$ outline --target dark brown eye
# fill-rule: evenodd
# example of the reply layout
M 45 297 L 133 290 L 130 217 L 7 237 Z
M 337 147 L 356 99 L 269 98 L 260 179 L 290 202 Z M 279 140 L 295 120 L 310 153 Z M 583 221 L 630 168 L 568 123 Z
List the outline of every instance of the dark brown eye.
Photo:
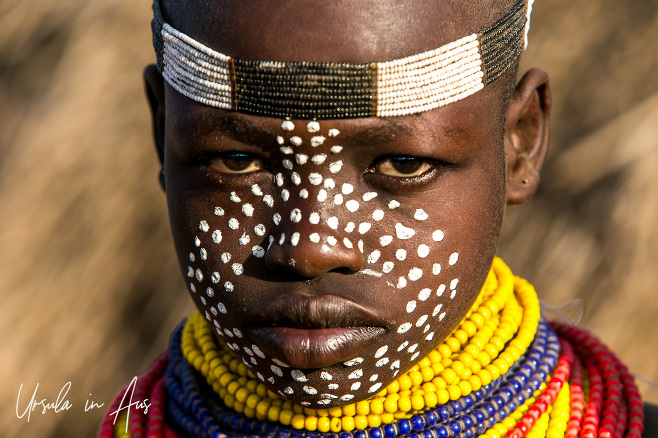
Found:
M 223 155 L 213 160 L 211 166 L 214 170 L 228 174 L 242 174 L 256 172 L 262 168 L 262 161 L 248 154 L 236 153 Z
M 431 169 L 432 165 L 425 160 L 413 157 L 392 157 L 381 160 L 377 163 L 375 167 L 378 172 L 384 175 L 397 178 L 410 178 L 421 175 Z

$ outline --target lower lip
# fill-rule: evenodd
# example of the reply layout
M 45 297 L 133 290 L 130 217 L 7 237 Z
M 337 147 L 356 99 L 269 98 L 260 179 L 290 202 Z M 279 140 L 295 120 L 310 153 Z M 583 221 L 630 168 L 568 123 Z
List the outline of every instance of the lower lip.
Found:
M 264 342 L 266 348 L 278 359 L 293 367 L 305 369 L 326 367 L 348 359 L 373 342 L 380 335 L 387 331 L 381 327 L 365 327 L 324 328 L 320 329 L 304 329 L 285 327 L 256 327 L 251 330 L 253 334 Z

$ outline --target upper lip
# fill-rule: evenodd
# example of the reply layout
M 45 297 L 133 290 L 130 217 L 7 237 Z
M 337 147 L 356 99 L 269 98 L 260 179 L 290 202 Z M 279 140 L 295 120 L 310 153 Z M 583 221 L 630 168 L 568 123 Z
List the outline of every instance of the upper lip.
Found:
M 316 295 L 288 294 L 276 298 L 272 301 L 257 306 L 250 313 L 251 317 L 247 324 L 262 327 L 287 327 L 305 329 L 314 329 L 350 327 L 386 327 L 386 323 L 371 310 L 346 298 L 330 294 Z

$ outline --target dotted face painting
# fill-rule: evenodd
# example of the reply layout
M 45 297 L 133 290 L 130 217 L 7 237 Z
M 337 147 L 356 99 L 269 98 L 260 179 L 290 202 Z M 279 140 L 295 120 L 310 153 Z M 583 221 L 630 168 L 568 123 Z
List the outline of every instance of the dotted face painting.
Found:
M 472 286 L 481 280 L 462 277 L 464 259 L 473 249 L 463 252 L 459 244 L 465 232 L 458 230 L 459 240 L 441 225 L 446 217 L 441 206 L 410 189 L 386 184 L 401 184 L 430 172 L 428 161 L 386 154 L 367 167 L 354 143 L 363 139 L 352 139 L 328 122 L 281 120 L 266 145 L 267 156 L 246 151 L 222 153 L 211 158 L 207 178 L 220 180 L 213 184 L 212 196 L 198 195 L 202 201 L 190 201 L 186 208 L 185 232 L 177 232 L 178 224 L 172 225 L 187 284 L 194 301 L 222 342 L 237 355 L 270 390 L 289 400 L 313 408 L 331 407 L 368 398 L 383 388 L 440 343 L 462 317 L 478 291 Z M 451 218 L 450 223 L 467 219 Z

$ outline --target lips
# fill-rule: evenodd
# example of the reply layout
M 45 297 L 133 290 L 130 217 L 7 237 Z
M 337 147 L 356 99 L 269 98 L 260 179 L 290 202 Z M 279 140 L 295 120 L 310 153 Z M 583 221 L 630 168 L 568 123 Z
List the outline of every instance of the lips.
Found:
M 275 357 L 294 367 L 304 369 L 326 367 L 348 359 L 370 344 L 387 331 L 385 322 L 368 309 L 347 299 L 333 295 L 313 296 L 294 294 L 282 296 L 269 303 L 257 306 L 252 314 L 251 323 L 248 328 L 254 336 L 262 341 L 265 349 Z

